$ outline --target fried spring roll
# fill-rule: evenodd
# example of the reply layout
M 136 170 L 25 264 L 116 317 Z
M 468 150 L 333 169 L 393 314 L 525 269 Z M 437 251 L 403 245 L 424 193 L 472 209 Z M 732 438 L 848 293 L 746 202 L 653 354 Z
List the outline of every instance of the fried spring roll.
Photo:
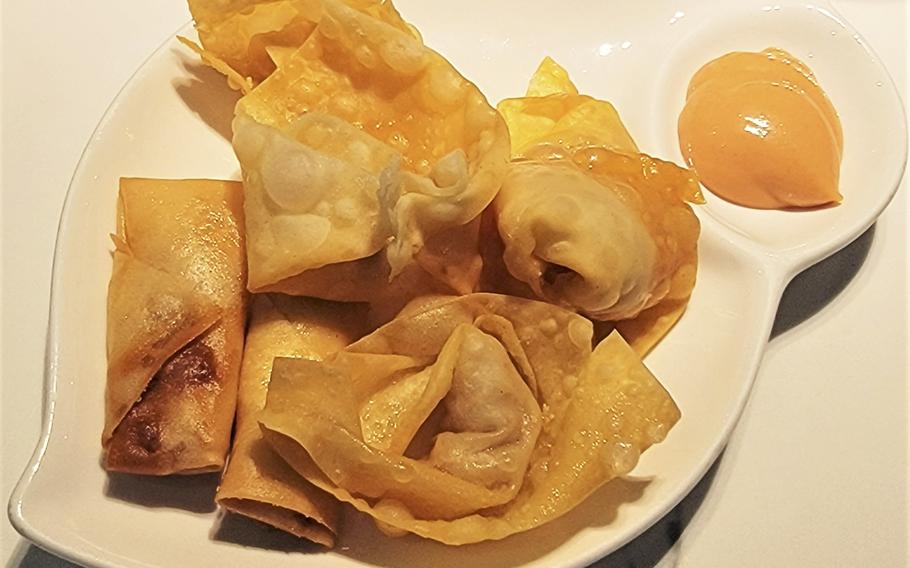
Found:
M 222 470 L 229 448 L 243 345 L 247 295 L 243 236 L 242 187 L 238 181 L 123 179 L 120 186 L 113 269 L 108 296 L 106 417 L 102 439 L 104 467 L 109 471 L 154 475 L 203 473 Z
M 365 332 L 366 306 L 354 304 L 339 304 L 318 300 L 269 294 L 253 296 L 252 311 L 241 373 L 235 439 L 228 465 L 216 496 L 216 501 L 227 510 L 255 519 L 297 536 L 330 547 L 334 545 L 338 522 L 340 505 L 334 498 L 313 486 L 301 477 L 277 455 L 263 439 L 257 416 L 265 405 L 273 360 L 277 357 L 289 357 L 319 360 L 330 354 L 343 349 Z

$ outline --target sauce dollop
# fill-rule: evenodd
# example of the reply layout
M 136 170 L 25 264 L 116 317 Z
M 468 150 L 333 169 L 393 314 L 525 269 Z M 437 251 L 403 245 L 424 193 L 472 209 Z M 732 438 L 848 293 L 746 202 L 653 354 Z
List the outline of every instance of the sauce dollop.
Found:
M 770 48 L 760 52 L 733 52 L 709 62 L 695 74 L 689 85 L 686 104 L 679 118 L 678 131 L 681 150 L 689 165 L 695 169 L 702 183 L 715 194 L 729 201 L 752 208 L 768 209 L 809 208 L 841 202 L 842 197 L 838 190 L 840 165 L 843 148 L 842 128 L 836 111 L 809 68 L 785 50 Z

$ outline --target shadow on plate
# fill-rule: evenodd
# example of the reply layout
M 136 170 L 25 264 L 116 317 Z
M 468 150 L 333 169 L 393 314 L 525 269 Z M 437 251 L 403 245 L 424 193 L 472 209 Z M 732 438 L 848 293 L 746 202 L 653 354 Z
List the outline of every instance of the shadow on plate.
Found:
M 104 490 L 105 496 L 149 508 L 166 508 L 183 510 L 195 513 L 210 513 L 216 509 L 214 498 L 221 473 L 179 476 L 155 477 L 110 473 Z
M 827 306 L 835 297 L 841 293 L 856 275 L 866 259 L 874 239 L 875 224 L 863 234 L 843 249 L 800 273 L 789 283 L 782 296 L 775 319 L 770 337 L 774 338 L 804 322 Z
M 21 545 L 24 549 L 23 554 L 20 555 L 18 550 L 14 552 L 10 560 L 6 565 L 6 568 L 78 568 L 76 565 L 49 553 L 36 546 L 24 543 Z
M 471 568 L 502 567 L 504 548 L 507 552 L 510 564 L 519 565 L 537 559 L 560 546 L 573 535 L 587 528 L 603 526 L 612 523 L 621 505 L 641 498 L 650 482 L 646 480 L 617 479 L 604 486 L 571 512 L 559 520 L 528 532 L 514 535 L 503 541 L 488 542 L 459 547 L 457 556 L 452 554 L 452 548 L 411 535 L 398 538 L 390 538 L 379 532 L 370 518 L 347 508 L 342 534 L 357 534 L 356 546 L 348 547 L 343 538 L 334 551 L 364 564 L 391 567 L 403 567 L 418 564 L 439 568 L 460 567 L 469 557 Z
M 325 552 L 327 549 L 294 536 L 252 519 L 231 513 L 221 513 L 211 534 L 214 540 L 230 544 L 234 544 L 246 547 L 259 548 L 290 553 L 301 553 L 308 554 Z
M 235 106 L 240 97 L 240 93 L 229 88 L 225 77 L 213 69 L 199 62 L 195 55 L 175 48 L 184 68 L 186 77 L 176 80 L 172 83 L 175 90 L 187 107 L 220 136 L 228 141 L 232 139 L 232 124 Z
M 556 523 L 508 539 L 511 561 L 518 563 L 530 561 L 562 543 L 574 533 L 588 527 L 609 524 L 614 518 L 620 504 L 639 498 L 647 488 L 648 481 L 619 479 L 604 487 L 574 511 Z M 590 568 L 653 568 L 672 551 L 676 542 L 700 506 L 713 481 L 721 456 L 704 477 L 679 505 L 639 537 L 609 556 L 593 564 Z M 214 540 L 237 545 L 304 554 L 321 553 L 323 549 L 260 523 L 237 515 L 222 514 L 213 532 Z M 385 566 L 408 566 L 413 564 L 401 558 L 402 539 L 391 539 L 380 534 L 368 517 L 348 511 L 349 518 L 344 531 L 359 534 L 357 549 L 346 549 L 343 541 L 335 551 L 357 560 Z M 31 545 L 24 545 L 24 555 L 15 554 L 6 568 L 76 568 L 72 564 Z M 501 549 L 497 555 L 496 543 L 467 546 L 462 548 L 471 558 L 472 568 L 501 565 Z M 412 537 L 403 537 L 421 544 L 421 549 L 428 544 L 439 555 L 440 562 L 433 562 L 433 550 L 427 555 L 428 565 L 447 566 L 442 559 L 449 548 Z
M 589 566 L 589 568 L 654 568 L 658 566 L 674 566 L 675 546 L 680 537 L 700 507 L 712 484 L 719 465 L 723 457 L 722 453 L 705 475 L 693 489 L 677 506 L 645 532 L 615 552 Z

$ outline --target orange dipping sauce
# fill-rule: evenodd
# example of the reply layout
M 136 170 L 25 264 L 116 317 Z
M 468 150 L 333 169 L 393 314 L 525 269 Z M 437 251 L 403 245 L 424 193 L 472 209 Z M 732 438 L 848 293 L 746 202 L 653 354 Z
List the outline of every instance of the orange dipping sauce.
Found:
M 760 52 L 733 52 L 710 62 L 696 73 L 689 85 L 686 104 L 679 118 L 678 131 L 681 150 L 689 165 L 695 169 L 701 181 L 710 191 L 727 200 L 748 207 L 765 209 L 808 208 L 841 202 L 842 197 L 838 190 L 843 141 L 842 129 L 836 110 L 806 65 L 785 51 L 774 47 Z

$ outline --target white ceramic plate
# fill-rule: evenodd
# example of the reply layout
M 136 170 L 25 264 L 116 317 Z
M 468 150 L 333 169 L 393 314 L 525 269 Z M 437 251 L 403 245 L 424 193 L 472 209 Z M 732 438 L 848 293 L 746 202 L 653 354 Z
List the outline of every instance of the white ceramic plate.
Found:
M 907 153 L 904 112 L 887 73 L 857 35 L 828 8 L 792 2 L 770 5 L 750 0 L 573 1 L 564 12 L 549 2 L 463 0 L 457 4 L 400 0 L 399 8 L 423 33 L 427 43 L 445 55 L 493 101 L 521 94 L 537 62 L 548 53 L 569 69 L 581 91 L 613 101 L 644 151 L 680 162 L 674 129 L 689 77 L 701 64 L 728 51 L 783 47 L 809 63 L 841 113 L 846 142 L 842 175 L 843 205 L 802 214 L 741 209 L 714 198 L 698 211 L 703 223 L 699 281 L 684 319 L 646 361 L 676 398 L 684 416 L 665 442 L 648 451 L 631 477 L 609 484 L 571 514 L 545 527 L 498 542 L 452 549 L 413 537 L 386 539 L 359 515 L 348 514 L 340 546 L 331 553 L 293 554 L 235 542 L 265 534 L 218 532 L 211 476 L 183 480 L 108 478 L 99 465 L 105 373 L 104 318 L 117 183 L 120 176 L 170 177 L 237 177 L 238 166 L 226 138 L 234 100 L 217 77 L 172 39 L 149 59 L 114 102 L 90 142 L 72 181 L 60 227 L 55 260 L 46 374 L 45 424 L 41 442 L 10 503 L 10 520 L 23 535 L 56 554 L 84 565 L 130 567 L 430 565 L 435 566 L 582 566 L 618 548 L 664 515 L 693 487 L 720 452 L 743 407 L 760 360 L 781 291 L 792 275 L 860 235 L 887 205 L 901 178 Z

